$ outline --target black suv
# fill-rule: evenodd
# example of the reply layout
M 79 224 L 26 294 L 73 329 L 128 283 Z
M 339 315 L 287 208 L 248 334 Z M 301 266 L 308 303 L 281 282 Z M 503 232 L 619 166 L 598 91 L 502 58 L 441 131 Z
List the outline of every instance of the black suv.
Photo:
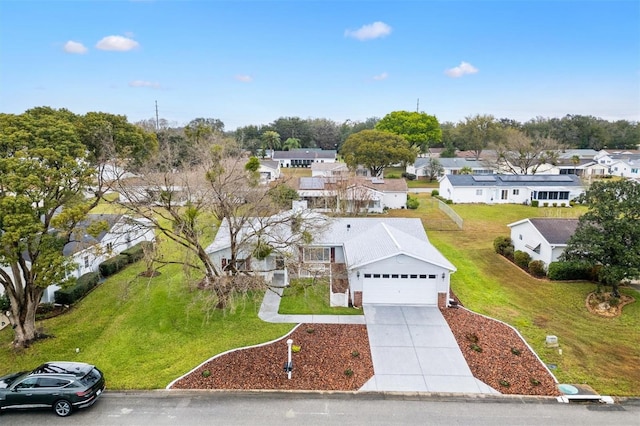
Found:
M 94 403 L 105 388 L 105 382 L 102 372 L 92 365 L 78 362 L 48 362 L 29 372 L 14 373 L 0 377 L 0 410 L 11 408 L 31 408 L 52 407 L 56 414 L 63 417 L 70 415 L 73 410 L 90 406 Z

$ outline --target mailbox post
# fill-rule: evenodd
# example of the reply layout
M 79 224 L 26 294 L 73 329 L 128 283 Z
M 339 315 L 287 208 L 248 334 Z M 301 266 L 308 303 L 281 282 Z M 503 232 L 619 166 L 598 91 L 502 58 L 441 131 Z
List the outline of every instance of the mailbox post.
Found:
M 286 342 L 288 347 L 288 357 L 287 362 L 284 367 L 285 372 L 287 372 L 288 379 L 291 379 L 292 369 L 293 369 L 292 360 L 292 348 L 293 340 L 289 338 Z

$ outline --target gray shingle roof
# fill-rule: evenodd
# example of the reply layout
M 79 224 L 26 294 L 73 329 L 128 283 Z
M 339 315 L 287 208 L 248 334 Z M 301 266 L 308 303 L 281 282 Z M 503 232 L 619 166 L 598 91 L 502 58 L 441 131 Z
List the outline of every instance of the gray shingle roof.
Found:
M 272 157 L 274 160 L 287 159 L 336 159 L 336 150 L 302 149 L 301 150 L 279 151 L 275 151 Z
M 549 243 L 553 245 L 559 245 L 566 244 L 571 236 L 574 234 L 578 225 L 578 219 L 565 219 L 543 218 L 534 218 L 529 220 L 532 224 Z

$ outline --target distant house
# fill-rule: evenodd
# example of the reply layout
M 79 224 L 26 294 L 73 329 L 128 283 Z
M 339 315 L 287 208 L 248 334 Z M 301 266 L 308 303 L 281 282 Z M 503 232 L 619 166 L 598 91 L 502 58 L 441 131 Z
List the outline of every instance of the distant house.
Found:
M 579 196 L 584 190 L 580 178 L 574 175 L 446 175 L 440 180 L 439 191 L 441 196 L 456 203 L 482 203 L 491 204 L 495 203 L 504 204 L 514 203 L 519 204 L 527 204 L 537 199 L 541 206 L 545 204 L 562 206 L 568 205 L 569 201 Z
M 286 151 L 273 151 L 272 159 L 279 162 L 282 167 L 303 167 L 308 168 L 314 163 L 332 163 L 336 162 L 337 154 L 336 150 L 328 150 L 305 148 Z
M 601 150 L 597 155 L 595 159 L 601 165 L 607 167 L 608 173 L 609 175 L 624 177 L 634 179 L 640 178 L 640 150 Z
M 260 162 L 259 172 L 260 176 L 260 183 L 267 184 L 276 180 L 280 178 L 281 170 L 280 164 L 278 161 L 265 159 L 261 159 Z
M 311 176 L 314 177 L 337 178 L 342 177 L 349 177 L 349 170 L 346 164 L 341 162 L 321 163 L 315 162 L 311 164 Z
M 511 238 L 515 249 L 529 254 L 533 260 L 539 260 L 543 262 L 546 268 L 552 262 L 556 262 L 562 253 L 563 253 L 569 239 L 575 232 L 578 225 L 578 219 L 534 218 L 530 219 L 524 219 L 507 225 L 511 228 Z
M 300 200 L 307 201 L 310 208 L 322 211 L 340 211 L 348 213 L 364 212 L 375 213 L 381 213 L 386 209 L 401 209 L 406 206 L 408 187 L 404 179 L 389 179 L 354 177 L 346 178 L 302 177 L 292 181 L 292 187 L 297 190 Z
M 249 251 L 240 255 L 242 264 L 246 270 L 262 276 L 269 281 L 276 273 L 284 276 L 287 285 L 289 276 L 327 276 L 330 280 L 330 298 L 332 306 L 341 306 L 369 304 L 448 305 L 450 274 L 457 270 L 428 240 L 420 219 L 386 218 L 328 218 L 326 228 L 315 236 L 311 243 L 303 246 L 290 248 L 290 253 L 297 257 L 297 262 L 287 266 L 282 260 L 282 253 L 273 253 L 263 260 L 252 259 Z M 230 256 L 230 246 L 224 220 L 214 241 L 206 250 L 215 265 L 224 268 Z M 287 230 L 279 220 L 280 228 L 264 233 L 268 235 L 279 234 Z
M 492 174 L 496 173 L 495 167 L 487 161 L 483 159 L 477 160 L 473 157 L 461 157 L 447 158 L 430 156 L 432 157 L 418 157 L 414 163 L 406 165 L 406 173 L 411 174 L 415 174 L 417 178 L 424 178 L 428 176 L 428 168 L 431 158 L 436 158 L 445 171 L 442 172 L 446 175 L 449 174 L 454 175 L 459 174 L 464 170 L 470 170 L 470 174 L 478 175 L 483 174 Z M 484 155 L 493 155 L 491 151 Z

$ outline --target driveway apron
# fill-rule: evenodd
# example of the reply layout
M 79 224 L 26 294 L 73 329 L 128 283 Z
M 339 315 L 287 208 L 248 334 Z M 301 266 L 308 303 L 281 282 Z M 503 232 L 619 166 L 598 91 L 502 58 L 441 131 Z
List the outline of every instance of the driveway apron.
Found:
M 374 376 L 359 390 L 364 391 L 379 391 L 457 393 L 477 393 L 498 394 L 498 392 L 473 376 L 446 321 L 438 308 L 433 306 L 365 305 L 364 310 L 374 370 Z

